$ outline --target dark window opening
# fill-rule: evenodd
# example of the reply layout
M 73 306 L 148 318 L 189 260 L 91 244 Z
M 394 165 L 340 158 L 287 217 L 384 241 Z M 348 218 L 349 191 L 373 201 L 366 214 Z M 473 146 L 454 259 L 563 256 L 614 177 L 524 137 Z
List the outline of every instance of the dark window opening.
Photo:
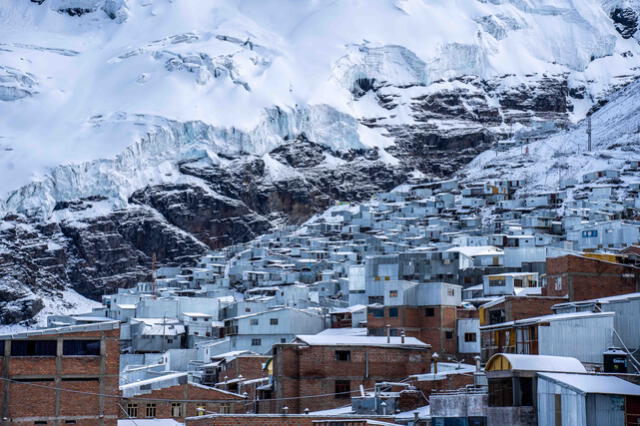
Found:
M 425 316 L 429 317 L 433 317 L 435 315 L 435 311 L 434 308 L 428 307 L 426 307 L 424 313 L 425 311 Z
M 76 420 L 65 420 L 65 424 L 75 424 L 77 423 Z
M 394 307 L 388 309 L 389 317 L 398 317 L 398 308 Z
M 335 383 L 335 398 L 344 398 L 349 399 L 350 397 L 350 381 L 348 380 L 336 380 Z
M 278 318 L 271 318 L 270 321 L 270 325 L 278 325 L 279 321 L 278 322 Z
M 445 338 L 448 339 L 452 339 L 453 337 L 453 332 L 451 331 L 445 331 Z
M 369 296 L 368 299 L 368 303 L 371 304 L 384 304 L 384 296 Z
M 11 344 L 11 356 L 56 356 L 57 341 L 53 340 L 28 340 L 24 341 L 14 340 Z
M 499 309 L 495 310 L 489 311 L 489 322 L 490 324 L 494 324 L 501 323 L 506 321 L 505 311 L 502 309 Z
M 335 356 L 337 361 L 350 361 L 351 359 L 351 351 L 335 351 Z
M 503 378 L 499 379 L 488 379 L 489 401 L 489 406 L 498 407 L 508 407 L 513 406 L 513 385 L 512 378 Z
M 371 312 L 375 318 L 380 318 L 384 317 L 384 309 L 379 309 L 370 309 Z
M 464 341 L 467 342 L 476 342 L 477 340 L 477 338 L 476 333 L 465 333 L 464 336 Z
M 63 343 L 63 355 L 74 356 L 100 356 L 100 340 L 64 340 Z
M 533 406 L 533 379 L 529 377 L 522 377 L 518 379 L 519 388 L 518 391 L 519 400 L 515 402 L 517 406 Z

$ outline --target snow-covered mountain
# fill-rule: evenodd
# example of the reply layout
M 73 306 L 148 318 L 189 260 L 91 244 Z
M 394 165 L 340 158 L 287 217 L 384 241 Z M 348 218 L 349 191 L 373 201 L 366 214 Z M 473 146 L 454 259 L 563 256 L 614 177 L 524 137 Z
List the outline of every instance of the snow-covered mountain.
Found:
M 282 222 L 300 222 L 339 200 L 365 200 L 375 192 L 388 190 L 410 178 L 450 175 L 500 140 L 515 139 L 537 140 L 571 128 L 614 92 L 640 77 L 640 35 L 637 31 L 640 3 L 636 0 L 248 0 L 228 1 L 172 0 L 7 0 L 0 11 L 0 212 L 5 218 L 0 227 L 0 293 L 1 321 L 14 322 L 30 318 L 38 309 L 38 293 L 71 287 L 91 298 L 145 277 L 152 252 L 164 263 L 188 261 L 207 249 L 249 239 Z M 474 164 L 490 161 L 485 153 Z

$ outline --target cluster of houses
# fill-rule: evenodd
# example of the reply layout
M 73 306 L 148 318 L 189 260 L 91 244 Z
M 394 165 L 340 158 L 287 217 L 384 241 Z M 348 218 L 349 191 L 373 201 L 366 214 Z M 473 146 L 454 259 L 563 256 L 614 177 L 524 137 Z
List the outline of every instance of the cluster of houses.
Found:
M 558 192 L 525 193 L 523 181 L 502 180 L 466 183 L 455 180 L 405 185 L 360 205 L 338 205 L 300 227 L 286 227 L 248 242 L 208 253 L 194 266 L 157 268 L 151 281 L 104 296 L 102 307 L 80 315 L 51 315 L 47 329 L 0 337 L 0 368 L 5 387 L 0 386 L 0 413 L 5 424 L 114 424 L 119 419 L 163 418 L 192 425 L 244 424 L 347 425 L 628 425 L 640 422 L 640 234 L 638 184 L 627 183 L 616 170 L 606 170 L 562 183 Z M 65 405 L 65 393 L 74 390 L 86 402 L 72 409 Z M 38 410 L 14 403 L 21 398 L 35 398 Z

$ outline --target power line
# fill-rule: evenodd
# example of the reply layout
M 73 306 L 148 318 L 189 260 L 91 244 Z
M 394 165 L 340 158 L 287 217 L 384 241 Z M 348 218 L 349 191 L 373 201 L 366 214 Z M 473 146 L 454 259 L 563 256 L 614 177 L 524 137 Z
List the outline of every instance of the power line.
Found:
M 194 403 L 210 402 L 213 400 L 189 400 L 158 398 L 140 398 L 135 396 L 127 397 L 121 395 L 117 395 L 85 391 L 81 391 L 43 385 L 39 385 L 35 383 L 24 382 L 12 379 L 0 377 L 0 380 L 21 385 L 29 386 L 57 391 L 111 398 L 136 400 L 140 401 L 161 402 L 171 402 Z M 354 391 L 337 392 L 333 393 L 310 395 L 295 397 L 276 398 L 266 399 L 253 399 L 253 401 L 271 401 L 292 400 L 314 398 L 319 397 L 341 395 L 359 392 L 359 390 L 352 390 Z M 211 390 L 216 390 L 231 393 L 222 389 L 216 388 L 211 388 Z M 246 401 L 249 399 L 244 397 L 242 399 Z M 374 388 L 368 388 L 367 391 L 370 391 Z M 232 399 L 226 402 L 233 402 Z

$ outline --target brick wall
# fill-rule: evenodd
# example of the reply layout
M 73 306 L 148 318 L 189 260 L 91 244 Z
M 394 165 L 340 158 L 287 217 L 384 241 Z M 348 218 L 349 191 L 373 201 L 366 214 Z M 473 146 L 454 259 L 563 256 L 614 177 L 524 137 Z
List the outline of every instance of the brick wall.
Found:
M 237 378 L 240 374 L 246 379 L 252 379 L 264 377 L 266 374 L 261 367 L 272 357 L 266 356 L 240 356 L 233 359 L 222 367 L 219 374 L 221 382 L 226 375 L 230 379 Z
M 121 402 L 122 407 L 127 408 L 129 404 L 137 404 L 138 412 L 138 418 L 146 418 L 146 409 L 148 404 L 155 404 L 157 418 L 173 418 L 182 419 L 186 417 L 199 415 L 197 408 L 202 407 L 208 412 L 220 413 L 224 406 L 231 413 L 244 413 L 252 409 L 252 404 L 239 395 L 236 395 L 216 389 L 190 384 L 183 384 L 156 390 L 131 398 L 123 398 Z M 181 404 L 182 416 L 173 416 L 172 403 Z M 182 402 L 187 400 L 196 402 Z
M 384 317 L 377 317 L 369 311 L 367 319 L 367 327 L 371 335 L 386 335 L 386 325 L 389 324 L 393 330 L 403 329 L 408 337 L 414 337 L 431 345 L 433 351 L 443 354 L 455 354 L 457 350 L 456 337 L 455 333 L 457 316 L 457 308 L 453 306 L 397 306 L 398 317 L 391 317 L 389 313 L 390 307 L 384 307 Z M 425 315 L 427 309 L 433 312 L 432 316 Z
M 361 384 L 365 389 L 372 388 L 377 381 L 397 381 L 402 380 L 413 374 L 421 374 L 429 371 L 430 366 L 431 350 L 418 348 L 343 346 L 308 346 L 292 344 L 279 344 L 274 347 L 274 398 L 297 398 L 301 396 L 332 394 L 336 392 L 336 381 L 347 381 L 351 391 L 357 391 Z M 305 408 L 315 411 L 343 406 L 350 403 L 349 394 L 310 398 L 276 401 L 276 411 L 279 412 L 286 405 L 289 409 L 289 413 L 301 413 Z M 336 359 L 336 351 L 350 351 L 350 361 L 340 361 Z
M 570 301 L 576 301 L 636 292 L 640 289 L 640 269 L 632 266 L 572 255 L 547 259 L 546 265 L 547 271 L 547 284 L 542 291 L 542 295 L 557 296 L 568 296 Z
M 12 418 L 12 424 L 26 424 L 33 425 L 34 421 L 43 420 L 50 422 L 75 420 L 77 425 L 116 425 L 119 409 L 117 405 L 119 365 L 119 329 L 103 330 L 34 335 L 19 340 L 56 340 L 56 356 L 10 356 L 12 341 L 2 341 L 5 347 L 5 354 L 0 365 L 2 377 L 17 381 L 0 383 L 0 412 L 3 417 Z M 63 341 L 68 339 L 79 340 L 85 339 L 101 341 L 101 356 L 66 356 L 62 354 Z M 113 395 L 113 398 L 95 394 Z

